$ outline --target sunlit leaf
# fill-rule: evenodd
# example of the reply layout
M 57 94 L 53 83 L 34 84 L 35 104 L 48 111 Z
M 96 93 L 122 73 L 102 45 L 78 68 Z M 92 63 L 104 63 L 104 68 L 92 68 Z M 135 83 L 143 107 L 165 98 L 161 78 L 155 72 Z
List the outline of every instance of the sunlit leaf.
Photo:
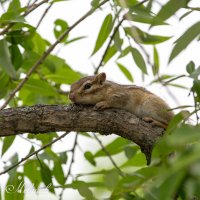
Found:
M 197 80 L 200 74 L 200 66 L 192 72 L 190 73 L 190 77 L 194 79 L 195 80 Z
M 125 149 L 125 154 L 128 159 L 130 159 L 137 153 L 136 149 L 133 148 L 129 146 L 125 147 L 124 151 Z
M 54 176 L 58 182 L 59 184 L 63 185 L 65 182 L 65 178 L 64 173 L 62 168 L 61 163 L 59 160 L 55 160 L 54 162 L 54 166 L 52 172 Z
M 158 44 L 166 41 L 172 37 L 170 36 L 166 36 L 152 35 L 143 31 L 140 29 L 134 26 L 130 27 L 126 27 L 124 28 L 127 33 L 137 42 L 148 45 L 154 44 Z
M 123 65 L 119 63 L 117 63 L 118 66 L 123 73 L 129 81 L 133 82 L 133 78 L 132 75 L 127 68 Z
M 17 172 L 16 174 L 15 172 L 15 176 L 12 177 L 12 176 L 9 177 L 5 187 L 6 189 L 4 193 L 4 196 L 5 200 L 15 199 L 19 200 L 23 200 L 25 195 L 25 188 L 23 187 L 24 181 L 24 177 L 22 173 Z
M 184 50 L 185 50 L 192 41 L 199 35 L 200 35 L 200 22 L 197 22 L 197 23 L 193 25 L 185 32 L 183 34 L 175 43 L 175 45 L 170 55 L 169 62 L 170 62 L 178 55 Z
M 18 70 L 22 64 L 23 60 L 23 58 L 18 46 L 14 44 L 10 46 L 10 50 L 12 63 L 14 66 L 16 70 Z
M 131 50 L 132 56 L 136 64 L 144 74 L 147 74 L 147 71 L 145 62 L 143 57 L 139 51 L 135 48 L 132 48 Z
M 186 69 L 189 74 L 192 74 L 190 73 L 194 72 L 195 68 L 195 65 L 193 61 L 191 61 L 186 65 Z
M 119 57 L 117 58 L 121 58 L 124 57 L 130 53 L 131 51 L 131 47 L 129 46 L 127 47 L 121 51 L 121 53 Z
M 108 151 L 110 155 L 113 155 L 118 153 L 122 151 L 126 145 L 130 144 L 130 141 L 126 140 L 122 138 L 116 138 L 116 139 L 107 145 L 105 147 L 107 151 Z M 101 149 L 95 153 L 94 156 L 94 157 L 107 156 L 103 150 Z
M 197 94 L 197 95 L 200 99 L 200 80 L 194 80 L 193 85 L 193 89 Z
M 41 167 L 38 161 L 39 160 L 28 160 L 24 165 L 24 175 L 30 180 L 33 185 L 35 189 L 38 189 L 39 185 L 42 181 L 41 179 L 41 175 L 40 173 Z
M 47 74 L 45 77 L 45 78 L 54 82 L 59 83 L 71 84 L 80 79 L 81 77 L 80 73 L 76 72 L 69 68 L 61 68 L 57 70 L 57 73 L 51 74 Z
M 81 196 L 87 198 L 85 199 L 95 200 L 95 197 L 94 197 L 92 192 L 91 191 L 88 187 L 87 183 L 86 183 L 82 181 L 73 181 L 73 188 L 76 189 L 77 189 Z
M 119 179 L 119 175 L 117 171 L 116 170 L 112 170 L 112 171 L 107 172 L 104 177 L 104 183 L 106 186 L 107 187 L 111 190 L 118 184 Z
M 158 13 L 155 17 L 154 19 L 154 23 L 151 25 L 156 25 L 160 22 L 167 20 L 169 18 L 181 8 L 182 8 L 186 7 L 188 0 L 170 0 L 164 5 L 163 5 Z
M 122 7 L 125 8 L 131 8 L 138 4 L 138 1 L 136 0 L 125 0 L 127 1 L 116 0 L 116 3 Z
M 10 147 L 14 141 L 15 137 L 16 136 L 8 136 L 10 137 L 5 137 L 3 141 L 2 151 L 1 156 L 3 156 Z
M 154 63 L 152 71 L 153 69 L 153 72 L 154 75 L 158 74 L 159 70 L 159 55 L 156 47 L 154 45 L 153 49 L 153 53 Z
M 90 152 L 88 151 L 84 153 L 84 156 L 89 162 L 91 164 L 94 166 L 96 166 L 96 161 L 95 163 L 94 155 Z
M 39 94 L 46 95 L 48 96 L 55 95 L 57 94 L 53 87 L 52 87 L 46 82 L 45 81 L 31 78 L 25 83 L 24 88 L 28 90 L 29 90 L 34 93 Z
M 94 49 L 92 53 L 92 55 L 96 53 L 101 47 L 104 43 L 108 37 L 112 29 L 113 25 L 112 19 L 112 15 L 110 14 L 108 14 L 105 18 L 99 32 L 95 45 Z
M 16 79 L 17 77 L 17 76 L 14 66 L 12 65 L 10 52 L 9 51 L 8 45 L 5 39 L 1 39 L 3 40 L 0 40 L 0 67 L 4 69 L 5 71 L 11 78 Z
M 54 188 L 51 186 L 53 186 L 52 179 L 52 174 L 50 168 L 42 161 L 40 161 L 42 165 L 41 168 L 41 176 L 42 180 L 47 188 L 50 192 L 55 193 Z
M 60 160 L 62 164 L 66 164 L 68 159 L 67 152 L 60 152 L 59 155 Z
M 108 50 L 103 60 L 104 64 L 105 64 L 117 53 L 117 49 L 115 45 L 111 45 Z
M 55 27 L 54 28 L 54 34 L 57 39 L 58 39 L 63 32 L 67 30 L 68 26 L 69 27 L 67 22 L 61 19 L 57 19 L 54 23 Z M 68 35 L 66 36 L 65 37 L 62 41 L 63 42 L 67 39 Z

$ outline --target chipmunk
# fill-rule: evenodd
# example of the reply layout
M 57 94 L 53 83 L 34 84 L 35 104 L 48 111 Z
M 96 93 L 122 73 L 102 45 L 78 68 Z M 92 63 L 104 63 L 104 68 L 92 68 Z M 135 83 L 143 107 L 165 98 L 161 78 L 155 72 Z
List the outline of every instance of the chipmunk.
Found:
M 69 97 L 71 101 L 78 104 L 93 105 L 95 110 L 100 110 L 108 108 L 117 108 L 126 110 L 129 112 L 134 114 L 146 122 L 150 123 L 154 126 L 158 126 L 166 129 L 170 121 L 173 116 L 173 112 L 168 110 L 170 109 L 168 105 L 161 98 L 150 92 L 144 88 L 138 86 L 122 85 L 116 83 L 111 81 L 106 81 L 106 73 L 101 73 L 95 76 L 89 76 L 82 78 L 78 81 L 72 84 L 70 92 Z

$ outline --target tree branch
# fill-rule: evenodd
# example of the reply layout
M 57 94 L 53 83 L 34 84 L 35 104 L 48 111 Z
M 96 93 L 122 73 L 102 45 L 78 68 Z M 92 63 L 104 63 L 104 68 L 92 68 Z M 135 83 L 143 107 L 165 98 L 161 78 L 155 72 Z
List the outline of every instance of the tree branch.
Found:
M 0 136 L 5 136 L 21 134 L 26 133 L 45 133 L 57 131 L 65 131 L 69 132 L 72 131 L 85 132 L 83 131 L 92 132 L 98 132 L 103 135 L 108 135 L 113 133 L 122 137 L 130 140 L 134 142 L 139 145 L 142 151 L 146 156 L 148 165 L 150 162 L 151 156 L 151 152 L 154 144 L 157 140 L 163 133 L 163 129 L 159 127 L 153 127 L 149 124 L 140 119 L 134 115 L 130 113 L 123 110 L 113 109 L 109 109 L 101 111 L 94 111 L 93 107 L 89 106 L 67 105 L 36 105 L 36 106 L 16 108 L 11 108 L 0 111 Z

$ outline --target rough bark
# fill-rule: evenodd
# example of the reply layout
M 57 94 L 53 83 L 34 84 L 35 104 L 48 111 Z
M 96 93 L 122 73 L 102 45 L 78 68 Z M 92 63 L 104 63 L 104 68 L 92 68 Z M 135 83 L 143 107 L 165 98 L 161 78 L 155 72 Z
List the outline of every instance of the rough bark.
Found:
M 21 134 L 26 133 L 46 133 L 56 131 L 77 131 L 98 132 L 103 135 L 116 134 L 122 137 L 130 140 L 134 142 L 139 145 L 142 151 L 146 156 L 147 162 L 149 165 L 151 157 L 151 152 L 154 144 L 158 138 L 162 136 L 164 129 L 157 127 L 153 127 L 149 124 L 140 119 L 134 115 L 130 113 L 123 110 L 113 109 L 109 109 L 101 111 L 97 111 L 93 110 L 93 107 L 86 106 L 70 105 L 34 105 L 36 106 L 14 108 L 6 109 L 0 111 L 0 136 L 5 136 Z

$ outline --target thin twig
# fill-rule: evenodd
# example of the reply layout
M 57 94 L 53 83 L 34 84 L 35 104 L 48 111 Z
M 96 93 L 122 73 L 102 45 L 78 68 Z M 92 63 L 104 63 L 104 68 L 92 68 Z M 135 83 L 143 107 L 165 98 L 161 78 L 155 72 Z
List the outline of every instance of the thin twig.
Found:
M 75 155 L 75 150 L 77 145 L 78 137 L 78 133 L 76 133 L 74 141 L 74 144 L 71 151 L 72 152 L 72 156 L 71 161 L 69 165 L 69 168 L 64 180 L 66 180 L 63 182 L 66 182 L 68 178 L 71 173 L 72 166 L 75 160 L 74 161 Z M 65 189 L 63 188 L 60 194 L 59 195 L 59 199 L 61 200 Z
M 13 169 L 19 165 L 23 162 L 25 161 L 34 155 L 38 154 L 39 152 L 50 146 L 64 137 L 69 133 L 67 132 L 63 134 L 54 140 L 47 144 L 43 146 L 39 149 L 30 154 L 23 158 L 18 162 L 7 169 L 5 171 L 1 172 L 0 171 L 0 175 L 2 175 L 8 172 Z
M 38 146 L 40 147 L 42 146 L 36 143 L 37 142 L 30 141 L 30 140 L 26 138 L 21 135 L 19 135 L 19 137 L 28 142 L 32 144 L 33 146 L 33 144 Z
M 164 86 L 165 86 L 171 82 L 180 78 L 185 77 L 187 76 L 183 74 L 184 75 L 180 75 L 173 78 L 169 80 L 164 82 L 163 85 Z
M 45 10 L 38 23 L 36 26 L 36 29 L 38 29 L 38 28 L 46 15 L 50 9 L 52 7 L 53 3 L 50 3 L 50 4 Z
M 105 58 L 105 56 L 106 56 L 110 46 L 118 30 L 120 26 L 124 20 L 124 17 L 123 20 L 122 18 L 120 22 L 119 20 L 119 22 L 115 28 L 112 35 L 111 34 L 110 39 L 106 48 L 103 55 L 102 56 L 102 57 L 96 69 L 95 70 L 94 74 L 97 74 L 100 68 L 103 64 L 103 62 Z
M 65 37 L 67 35 L 68 35 L 71 30 L 72 30 L 80 23 L 92 14 L 95 13 L 93 12 L 108 1 L 109 0 L 105 0 L 97 7 L 92 8 L 78 20 L 72 25 L 55 41 L 43 54 L 30 69 L 27 73 L 24 79 L 18 84 L 16 88 L 12 91 L 7 99 L 1 107 L 0 110 L 1 110 L 6 107 L 15 94 L 20 90 L 27 81 L 32 74 L 36 69 L 46 58 L 54 49 Z
M 125 175 L 117 165 L 110 154 L 106 149 L 101 141 L 96 135 L 97 134 L 93 133 L 94 136 L 97 141 L 101 147 L 102 149 L 108 157 L 113 165 L 117 170 L 120 176 L 124 177 Z

